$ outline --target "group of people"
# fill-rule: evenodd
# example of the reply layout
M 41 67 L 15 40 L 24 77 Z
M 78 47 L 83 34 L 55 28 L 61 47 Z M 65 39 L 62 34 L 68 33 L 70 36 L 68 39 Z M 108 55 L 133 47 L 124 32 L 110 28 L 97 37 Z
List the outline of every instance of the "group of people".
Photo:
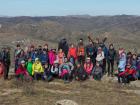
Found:
M 84 40 L 81 38 L 75 46 L 73 43 L 69 45 L 66 39 L 65 38 L 60 41 L 57 49 L 49 49 L 48 43 L 42 46 L 35 47 L 34 45 L 27 46 L 27 47 L 24 51 L 18 43 L 14 52 L 15 73 L 15 77 L 20 80 L 28 79 L 31 80 L 36 80 L 51 81 L 56 78 L 63 79 L 65 83 L 69 82 L 73 80 L 83 81 L 87 79 L 93 79 L 98 80 L 100 81 L 105 74 L 112 77 L 117 76 L 118 78 L 118 82 L 121 83 L 128 83 L 132 80 L 135 80 L 140 78 L 140 55 L 134 53 L 134 54 L 130 52 L 126 53 L 124 48 L 120 48 L 117 52 L 115 49 L 113 45 L 114 44 L 111 44 L 107 47 L 105 43 L 107 39 L 108 38 L 104 38 L 101 42 L 97 37 L 96 41 L 93 41 L 92 38 L 88 37 L 89 41 L 88 45 L 84 45 Z M 4 79 L 8 79 L 8 75 L 10 64 L 11 64 L 10 59 L 10 50 L 7 48 L 3 48 L 0 55 L 0 74 L 4 73 Z M 119 74 L 115 75 L 114 70 L 114 65 L 116 64 L 118 68 L 118 73 Z

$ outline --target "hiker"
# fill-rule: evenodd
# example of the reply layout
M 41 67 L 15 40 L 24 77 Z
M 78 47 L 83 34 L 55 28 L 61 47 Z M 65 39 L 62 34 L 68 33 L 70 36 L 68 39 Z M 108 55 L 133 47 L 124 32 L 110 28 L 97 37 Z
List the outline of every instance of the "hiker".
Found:
M 87 56 L 86 61 L 84 65 L 84 69 L 86 72 L 88 76 L 88 78 L 91 74 L 93 67 L 93 63 L 92 63 L 90 58 L 88 57 Z
M 18 67 L 19 60 L 21 52 L 22 48 L 21 50 L 20 44 L 17 44 L 17 46 L 14 52 L 14 56 L 15 64 L 15 73 Z
M 99 62 L 100 65 L 103 69 L 103 64 L 104 56 L 104 52 L 103 52 L 101 47 L 98 48 L 96 59 L 96 62 Z M 103 72 L 104 74 L 104 71 Z
M 40 60 L 43 66 L 47 63 L 48 63 L 49 59 L 48 54 L 46 51 L 46 49 L 43 49 L 43 51 L 40 55 Z
M 56 59 L 56 49 L 51 49 L 48 54 L 49 56 L 49 62 L 50 68 L 54 63 L 54 62 Z
M 119 51 L 119 56 L 118 69 L 118 74 L 119 74 L 125 71 L 126 63 L 126 58 L 127 60 L 125 50 L 122 48 L 120 48 Z M 121 83 L 121 78 L 122 77 L 118 76 L 118 82 Z
M 4 73 L 5 67 L 2 60 L 0 60 L 0 77 L 2 77 Z
M 137 78 L 140 79 L 140 53 L 137 57 L 137 62 L 136 66 L 137 74 Z
M 59 49 L 58 54 L 57 53 L 59 65 L 63 64 L 65 55 L 62 49 Z
M 85 49 L 82 37 L 79 41 L 77 48 L 77 53 L 78 63 L 83 64 L 84 64 L 85 60 Z
M 28 73 L 25 66 L 25 62 L 26 61 L 22 60 L 17 70 L 16 71 L 16 78 L 23 81 L 24 80 L 28 79 L 29 77 Z
M 71 62 L 74 66 L 77 58 L 77 50 L 75 46 L 74 48 L 74 44 L 71 44 L 71 45 L 68 52 L 68 58 L 70 62 Z
M 114 62 L 116 58 L 116 50 L 114 48 L 113 44 L 111 44 L 110 43 L 107 57 L 108 69 L 108 76 L 112 75 L 111 76 L 113 77 L 114 73 Z M 110 69 L 111 66 L 111 71 Z
M 47 54 L 49 50 L 48 48 L 48 44 L 45 44 L 43 48 L 46 52 Z
M 32 69 L 33 63 L 31 57 L 29 57 L 27 62 L 26 63 L 26 68 L 29 75 L 32 76 Z
M 10 49 L 9 48 L 5 48 L 3 59 L 3 63 L 5 67 L 4 72 L 4 78 L 5 80 L 8 79 L 8 76 L 11 62 L 10 57 Z
M 132 68 L 132 65 L 131 64 L 127 64 L 125 69 L 126 70 L 122 72 L 119 74 L 119 78 L 120 76 L 122 78 L 122 82 L 125 83 L 130 83 L 131 80 L 135 80 L 136 78 L 136 70 Z
M 136 54 L 132 54 L 132 59 L 131 63 L 133 68 L 136 70 L 137 60 L 137 55 Z
M 62 50 L 67 58 L 69 48 L 67 40 L 64 38 L 61 40 L 60 41 L 58 46 L 58 50 L 62 49 Z
M 32 71 L 32 75 L 33 75 L 35 80 L 39 80 L 40 79 L 44 80 L 44 74 L 43 76 L 44 71 L 43 67 L 40 61 L 39 62 L 39 58 L 36 58 L 34 64 L 33 62 Z
M 132 55 L 133 57 L 132 52 L 128 52 L 127 55 L 126 63 L 129 64 L 127 63 L 132 64 Z
M 20 65 L 21 61 L 25 60 L 24 61 L 26 60 L 26 56 L 24 50 L 21 50 L 20 55 L 18 61 L 18 67 Z
M 59 75 L 59 63 L 57 59 L 55 62 L 54 60 L 54 63 L 51 68 L 51 73 L 53 76 L 54 77 L 58 77 Z
M 34 51 L 33 49 L 31 53 L 32 62 L 34 63 L 36 58 L 40 57 L 38 55 L 38 51 L 37 47 Z
M 84 71 L 84 67 L 80 64 L 77 64 L 77 66 L 75 74 L 75 79 L 79 81 L 83 81 L 87 79 L 88 76 L 85 70 Z
M 42 45 L 38 46 L 37 53 L 38 51 L 38 57 L 41 61 L 41 56 L 43 52 L 42 46 L 40 46 Z
M 103 66 L 103 73 L 106 74 L 106 65 L 107 61 L 106 63 L 108 56 L 108 50 L 105 44 L 104 45 L 104 41 L 103 40 L 101 44 L 100 42 L 100 48 L 101 46 L 102 50 L 104 53 Z M 105 39 L 104 38 L 104 40 L 105 40 Z
M 50 69 L 48 64 L 46 63 L 44 66 L 44 79 L 48 81 L 49 83 L 52 79 L 53 81 L 53 75 Z
M 74 70 L 74 66 L 71 62 L 70 63 L 66 57 L 64 59 L 64 63 L 59 66 L 59 75 L 64 81 L 66 83 L 70 81 L 71 72 Z
M 86 53 L 88 58 L 89 56 L 93 64 L 95 64 L 96 60 L 95 57 L 96 59 L 97 53 L 96 48 L 94 44 L 93 45 L 92 41 L 89 41 L 89 45 L 86 46 Z
M 103 75 L 103 71 L 102 67 L 101 67 L 99 62 L 96 62 L 96 64 L 92 71 L 91 75 L 93 76 L 93 79 L 98 80 L 100 81 Z

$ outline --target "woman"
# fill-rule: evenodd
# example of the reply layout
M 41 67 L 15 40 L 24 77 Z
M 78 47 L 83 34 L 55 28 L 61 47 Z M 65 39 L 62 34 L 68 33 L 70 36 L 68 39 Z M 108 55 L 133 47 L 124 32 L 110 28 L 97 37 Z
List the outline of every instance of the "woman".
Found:
M 16 71 L 16 77 L 21 80 L 24 80 L 28 78 L 26 77 L 29 77 L 27 70 L 25 66 L 25 62 L 26 61 L 22 60 L 17 70 Z
M 44 75 L 44 70 L 42 65 L 40 61 L 39 62 L 39 58 L 36 58 L 34 63 L 32 67 L 32 75 L 33 75 L 35 80 L 39 80 L 40 79 L 44 80 L 44 76 L 43 73 Z
M 65 58 L 64 59 L 64 63 L 60 65 L 59 70 L 59 76 L 63 79 L 65 83 L 69 82 L 71 74 L 72 70 L 73 72 L 74 67 L 72 63 L 67 60 L 69 59 Z
M 109 75 L 113 76 L 114 74 L 114 63 L 116 56 L 116 50 L 114 48 L 113 44 L 110 44 L 109 47 L 107 58 L 108 66 L 108 76 L 111 76 Z M 111 65 L 111 69 L 110 71 L 110 67 Z
M 59 49 L 58 56 L 57 54 L 58 58 L 59 65 L 63 64 L 64 60 L 64 55 L 65 57 L 64 51 L 63 53 L 62 49 Z
M 119 48 L 119 57 L 118 70 L 118 74 L 119 74 L 125 71 L 126 63 L 126 58 L 127 60 L 125 51 L 122 47 L 120 50 Z M 118 81 L 120 84 L 121 80 L 121 77 L 119 75 L 118 77 Z
M 74 65 L 75 65 L 75 62 L 77 58 L 77 50 L 75 46 L 74 48 L 74 44 L 71 44 L 71 45 L 68 52 L 68 58 L 70 62 Z
M 102 68 L 104 68 L 103 66 L 103 62 L 104 58 L 105 58 L 104 53 L 101 47 L 99 47 L 97 53 L 96 62 L 98 62 Z M 105 73 L 104 69 L 103 70 L 103 73 Z
M 90 57 L 86 58 L 86 61 L 84 65 L 84 69 L 86 72 L 88 76 L 90 76 L 93 68 L 93 63 L 92 63 L 90 58 L 88 58 Z
M 49 62 L 50 68 L 54 63 L 54 62 L 56 59 L 56 50 L 55 49 L 51 49 L 48 54 L 49 56 Z

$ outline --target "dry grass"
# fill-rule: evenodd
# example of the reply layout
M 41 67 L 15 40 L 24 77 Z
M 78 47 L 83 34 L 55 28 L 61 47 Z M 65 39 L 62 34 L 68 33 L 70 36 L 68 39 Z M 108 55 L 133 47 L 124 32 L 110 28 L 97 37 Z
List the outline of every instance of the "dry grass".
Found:
M 137 93 L 140 88 L 133 85 L 123 86 L 113 82 L 109 82 L 111 81 L 106 79 L 106 80 L 99 82 L 93 80 L 89 80 L 84 82 L 80 82 L 74 81 L 73 82 L 69 84 L 65 84 L 60 80 L 56 80 L 50 83 L 40 81 L 36 81 L 32 83 L 20 82 L 13 80 L 7 81 L 3 81 L 1 78 L 0 83 L 0 105 L 55 105 L 56 102 L 60 100 L 66 99 L 75 101 L 79 105 L 138 105 L 140 102 L 139 97 L 140 99 L 140 94 L 138 93 Z

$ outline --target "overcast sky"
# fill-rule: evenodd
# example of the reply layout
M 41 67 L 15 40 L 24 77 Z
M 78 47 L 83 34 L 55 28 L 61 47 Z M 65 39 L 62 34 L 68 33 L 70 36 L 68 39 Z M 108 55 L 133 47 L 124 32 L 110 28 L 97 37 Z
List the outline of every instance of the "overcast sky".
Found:
M 80 15 L 87 14 L 95 16 L 96 15 L 118 15 L 122 14 L 133 15 L 140 15 L 140 0 L 0 0 L 0 16 L 56 16 L 75 15 Z

